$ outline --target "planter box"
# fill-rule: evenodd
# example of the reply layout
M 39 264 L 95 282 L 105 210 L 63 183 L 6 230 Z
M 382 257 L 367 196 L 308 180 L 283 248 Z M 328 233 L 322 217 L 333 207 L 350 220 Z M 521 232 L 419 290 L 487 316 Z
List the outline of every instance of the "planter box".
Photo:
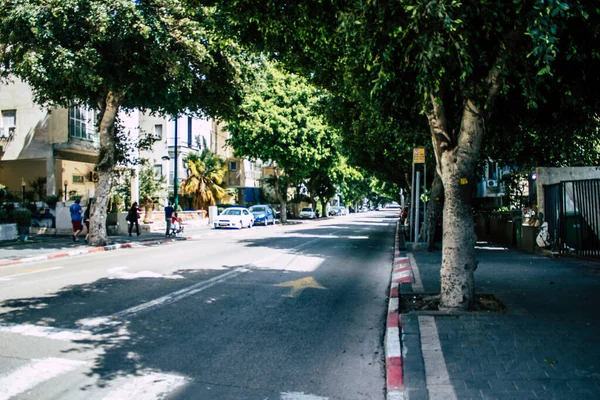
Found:
M 14 224 L 0 224 L 0 240 L 16 240 L 18 237 L 18 232 L 16 224 L 12 223 Z

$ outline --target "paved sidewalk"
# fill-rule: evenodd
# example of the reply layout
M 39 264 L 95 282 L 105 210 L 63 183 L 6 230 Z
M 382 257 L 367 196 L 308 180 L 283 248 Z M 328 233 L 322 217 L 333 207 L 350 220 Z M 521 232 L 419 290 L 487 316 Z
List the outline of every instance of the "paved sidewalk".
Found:
M 404 397 L 411 400 L 422 399 L 571 399 L 575 400 L 600 399 L 600 264 L 572 259 L 555 259 L 505 249 L 490 245 L 483 245 L 476 251 L 480 265 L 475 273 L 476 293 L 495 295 L 509 310 L 505 313 L 457 313 L 451 314 L 416 312 L 401 315 Z M 422 283 L 419 292 L 440 293 L 441 251 L 407 253 Z M 416 285 L 401 284 L 401 295 L 414 290 Z

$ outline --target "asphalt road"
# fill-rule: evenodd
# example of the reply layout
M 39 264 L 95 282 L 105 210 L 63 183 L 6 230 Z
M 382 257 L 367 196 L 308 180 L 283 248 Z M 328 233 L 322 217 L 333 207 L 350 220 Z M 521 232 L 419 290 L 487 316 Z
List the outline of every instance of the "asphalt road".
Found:
M 385 399 L 385 372 L 383 343 L 396 211 L 357 214 L 292 226 L 256 227 L 239 231 L 221 230 L 203 239 L 73 257 L 0 269 L 0 399 L 191 399 L 224 400 L 234 399 L 281 400 L 358 399 Z

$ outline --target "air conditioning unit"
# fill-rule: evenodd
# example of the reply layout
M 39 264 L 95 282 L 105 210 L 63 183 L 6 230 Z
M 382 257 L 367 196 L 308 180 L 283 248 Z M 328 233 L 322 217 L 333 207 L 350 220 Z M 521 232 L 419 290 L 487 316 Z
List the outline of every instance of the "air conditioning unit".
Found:
M 93 171 L 89 174 L 88 180 L 92 182 L 98 182 L 99 178 L 98 173 L 99 172 Z
M 487 187 L 498 187 L 498 181 L 494 180 L 488 180 L 487 183 Z

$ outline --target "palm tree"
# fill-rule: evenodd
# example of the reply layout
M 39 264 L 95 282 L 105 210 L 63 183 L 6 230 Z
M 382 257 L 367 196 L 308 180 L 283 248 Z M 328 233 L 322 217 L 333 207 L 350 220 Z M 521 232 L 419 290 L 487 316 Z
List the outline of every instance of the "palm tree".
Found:
M 223 159 L 206 148 L 204 148 L 201 153 L 190 153 L 183 160 L 187 169 L 187 176 L 182 185 L 182 193 L 192 195 L 193 208 L 198 209 L 207 209 L 208 207 L 216 204 L 218 200 L 222 199 L 226 193 L 223 184 L 226 174 L 226 165 Z

